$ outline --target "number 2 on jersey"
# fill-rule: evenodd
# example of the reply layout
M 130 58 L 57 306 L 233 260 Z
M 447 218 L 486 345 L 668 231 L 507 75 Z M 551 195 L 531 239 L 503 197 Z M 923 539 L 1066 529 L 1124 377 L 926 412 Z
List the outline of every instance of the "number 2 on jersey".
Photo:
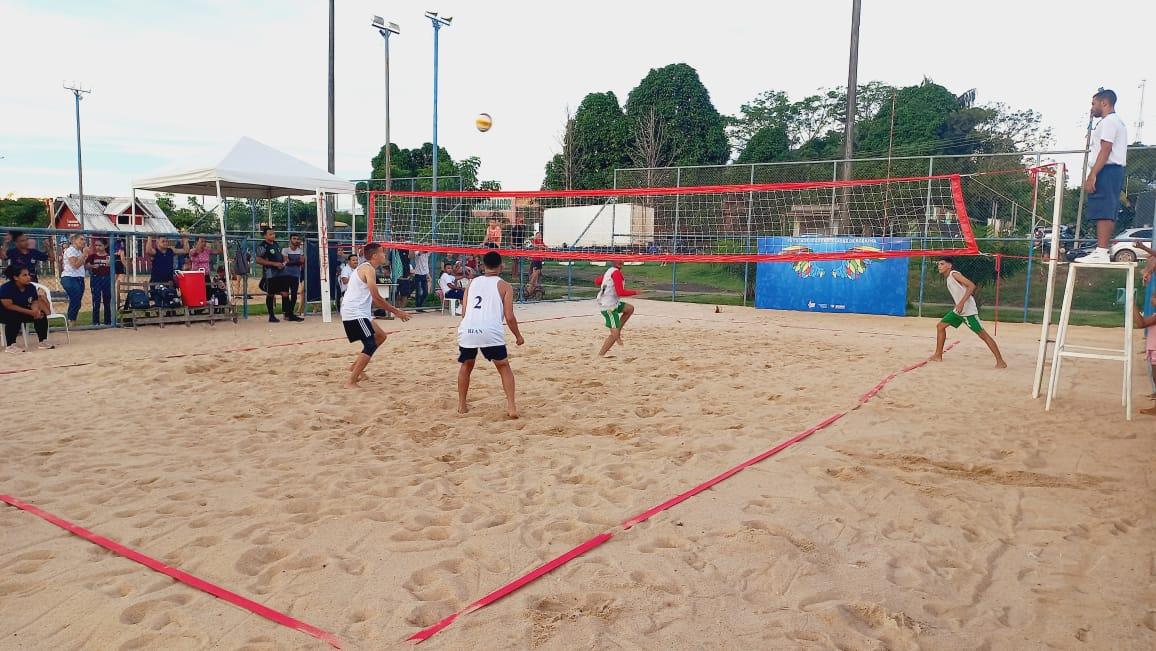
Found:
M 474 308 L 476 309 L 480 308 L 480 306 L 482 302 L 482 297 L 480 296 L 475 296 L 475 303 Z

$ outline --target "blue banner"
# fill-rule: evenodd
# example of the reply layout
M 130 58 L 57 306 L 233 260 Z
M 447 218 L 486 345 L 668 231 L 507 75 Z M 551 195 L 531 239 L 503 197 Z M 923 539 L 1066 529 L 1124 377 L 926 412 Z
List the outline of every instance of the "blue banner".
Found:
M 755 303 L 756 308 L 824 312 L 841 312 L 903 316 L 906 312 L 909 258 L 868 259 L 789 262 L 766 262 L 757 264 Z M 824 252 L 856 250 L 909 250 L 911 241 L 888 238 L 811 237 L 760 237 L 758 241 L 758 253 Z

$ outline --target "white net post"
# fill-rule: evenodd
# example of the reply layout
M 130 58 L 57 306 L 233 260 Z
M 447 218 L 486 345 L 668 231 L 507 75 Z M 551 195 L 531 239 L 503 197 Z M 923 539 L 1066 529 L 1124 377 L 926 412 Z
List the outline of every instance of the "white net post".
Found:
M 330 274 L 328 248 L 328 234 L 326 226 L 326 221 L 328 210 L 328 195 L 319 191 L 316 194 L 318 250 L 319 270 L 322 319 L 324 323 L 330 323 L 332 319 L 332 311 L 330 291 Z
M 1033 400 L 1040 397 L 1045 363 L 1047 354 L 1052 312 L 1054 299 L 1056 275 L 1061 237 L 1060 233 L 1063 205 L 1063 195 L 1066 183 L 1066 167 L 1062 162 L 1055 165 L 1055 194 L 1053 210 L 1051 238 L 1045 299 L 1041 324 L 1041 330 L 1032 393 Z

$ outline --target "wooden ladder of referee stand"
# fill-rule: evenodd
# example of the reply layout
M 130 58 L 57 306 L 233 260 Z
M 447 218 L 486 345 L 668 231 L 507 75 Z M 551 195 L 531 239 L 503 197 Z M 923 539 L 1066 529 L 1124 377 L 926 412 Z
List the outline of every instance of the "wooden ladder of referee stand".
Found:
M 1058 387 L 1062 363 L 1065 358 L 1088 359 L 1123 362 L 1122 405 L 1125 409 L 1127 420 L 1132 420 L 1132 404 L 1133 322 L 1132 315 L 1135 286 L 1135 273 L 1136 263 L 1132 262 L 1069 264 L 1066 284 L 1053 356 L 1045 407 L 1046 411 L 1050 410 L 1054 397 L 1058 396 Z M 1107 349 L 1071 344 L 1067 342 L 1068 330 L 1072 302 L 1078 273 L 1090 269 L 1122 270 L 1127 274 L 1124 304 L 1124 349 Z

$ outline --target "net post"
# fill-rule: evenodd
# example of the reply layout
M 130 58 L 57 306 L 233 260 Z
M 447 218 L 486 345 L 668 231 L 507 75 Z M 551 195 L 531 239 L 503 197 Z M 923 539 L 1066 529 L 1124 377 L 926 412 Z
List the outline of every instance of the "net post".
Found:
M 753 203 L 753 191 L 748 193 L 748 210 L 746 230 L 746 252 L 749 256 L 751 252 L 752 225 Z M 744 262 L 744 282 L 742 306 L 747 307 L 747 297 L 749 293 L 749 281 L 750 261 Z M 755 176 L 755 165 L 751 163 L 749 182 L 753 187 Z
M 1000 289 L 1001 285 L 1001 271 L 1002 253 L 995 253 L 995 269 L 996 281 L 995 294 L 994 317 L 994 334 L 998 335 Z
M 1048 273 L 1044 305 L 1044 310 L 1041 321 L 1041 330 L 1032 393 L 1033 400 L 1040 396 L 1044 365 L 1047 353 L 1048 337 L 1055 290 L 1055 282 L 1060 236 L 1060 225 L 1062 218 L 1064 188 L 1066 183 L 1066 164 L 1057 162 L 1055 169 L 1056 182 L 1052 224 L 1052 234 L 1048 264 Z
M 921 256 L 920 275 L 919 298 L 917 310 L 917 316 L 922 317 L 923 304 L 925 285 L 926 256 Z M 926 244 L 929 227 L 929 220 L 931 208 L 932 182 L 929 178 L 927 189 L 924 216 L 923 236 Z M 933 176 L 934 156 L 929 157 L 928 176 Z
M 674 249 L 673 254 L 678 257 L 679 233 L 680 203 L 681 195 L 676 193 L 675 198 L 674 223 L 673 231 Z M 677 298 L 677 260 L 672 263 L 672 302 L 676 302 Z M 681 166 L 676 169 L 676 187 L 681 188 Z
M 322 317 L 323 324 L 332 322 L 332 307 L 330 294 L 331 270 L 329 269 L 327 219 L 330 197 L 319 189 L 315 196 L 317 220 L 318 254 Z M 332 195 L 335 200 L 336 195 Z
M 1036 226 L 1038 199 L 1038 183 L 1039 175 L 1037 170 L 1033 177 L 1031 220 L 1027 238 L 1027 263 L 1023 313 L 1022 322 L 1027 323 L 1029 316 L 1029 310 L 1032 280 L 1031 272 L 1034 258 L 1032 237 Z M 1035 167 L 1038 171 L 1041 161 L 1041 154 L 1037 152 L 1035 158 Z

